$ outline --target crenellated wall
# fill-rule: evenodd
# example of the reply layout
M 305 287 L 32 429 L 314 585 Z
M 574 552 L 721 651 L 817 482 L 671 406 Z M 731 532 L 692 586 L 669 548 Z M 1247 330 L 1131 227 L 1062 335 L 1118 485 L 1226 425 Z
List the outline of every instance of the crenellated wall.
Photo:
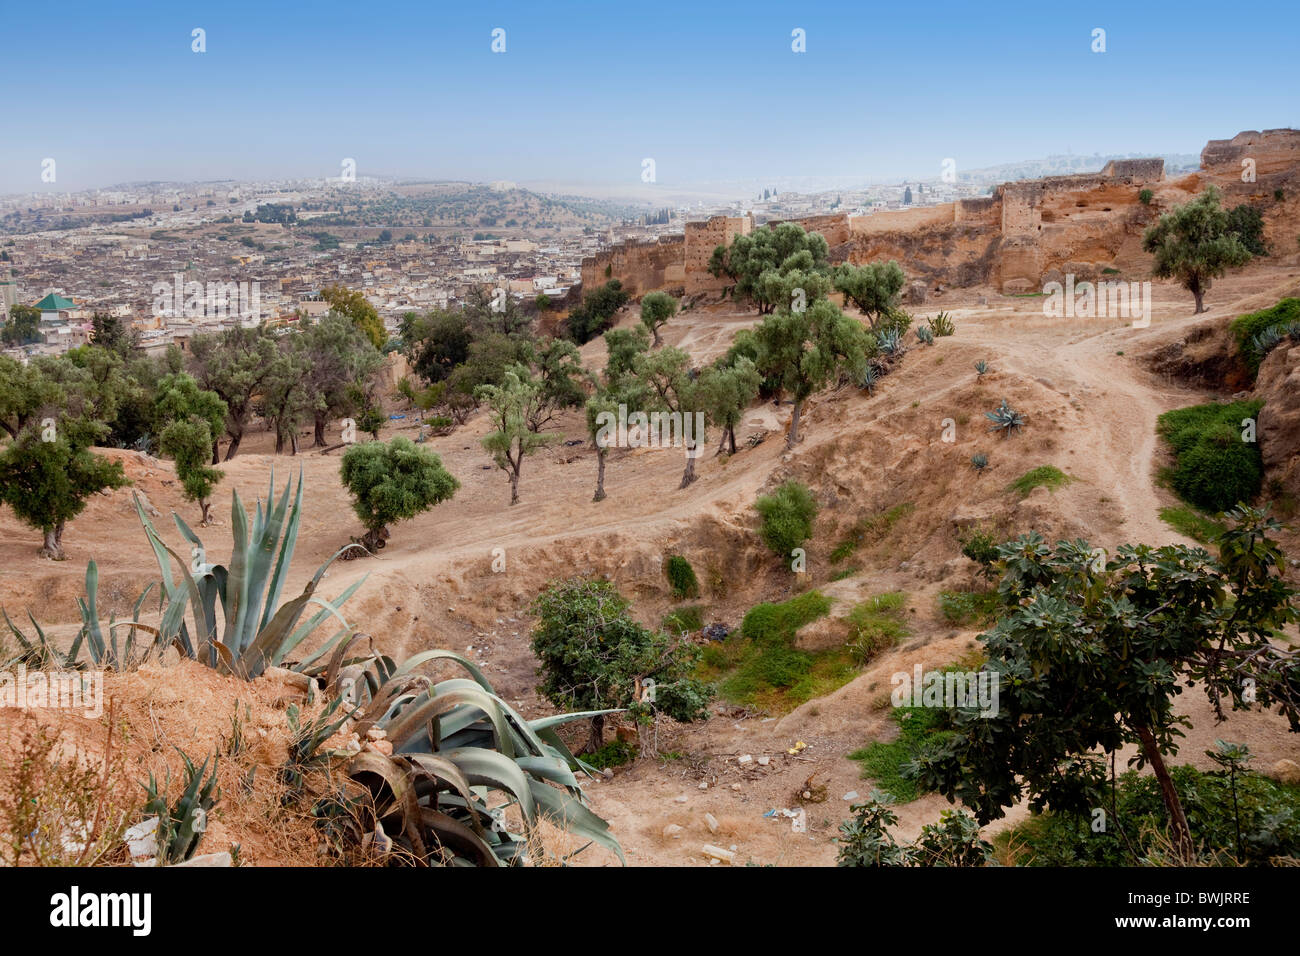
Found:
M 1172 183 L 1166 180 L 1162 158 L 1113 160 L 1101 172 L 1004 183 L 991 196 L 861 216 L 834 214 L 791 220 L 826 237 L 834 261 L 859 263 L 896 258 L 909 274 L 955 286 L 991 283 L 1006 292 L 1039 290 L 1046 275 L 1065 271 L 1087 276 L 1134 258 L 1142 230 L 1161 208 L 1138 202 L 1143 187 L 1162 193 L 1169 202 L 1181 201 L 1211 180 L 1237 201 L 1286 185 L 1288 194 L 1300 170 L 1300 131 L 1285 129 L 1241 133 L 1230 140 L 1211 140 L 1202 152 L 1202 171 Z M 583 286 L 589 288 L 617 277 L 634 297 L 656 288 L 679 289 L 688 294 L 720 292 L 726 284 L 707 272 L 714 249 L 755 228 L 751 215 L 740 217 L 715 216 L 704 222 L 687 222 L 683 235 L 617 246 L 582 262 Z M 1254 159 L 1259 184 L 1241 185 L 1242 159 Z

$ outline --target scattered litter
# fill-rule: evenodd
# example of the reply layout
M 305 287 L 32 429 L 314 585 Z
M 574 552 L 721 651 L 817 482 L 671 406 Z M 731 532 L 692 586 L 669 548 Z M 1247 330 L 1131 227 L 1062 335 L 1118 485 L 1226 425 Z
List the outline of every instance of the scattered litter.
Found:
M 808 746 L 804 741 L 799 741 L 786 752 L 791 755 L 796 755 L 802 752 Z
M 705 812 L 703 819 L 706 826 L 710 833 L 716 833 L 719 827 L 719 824 L 716 818 L 710 813 Z
M 757 763 L 762 766 L 767 766 L 770 762 L 770 757 L 765 755 L 757 758 Z
M 728 850 L 715 846 L 706 844 L 701 848 L 704 855 L 715 862 L 719 862 L 730 864 L 734 861 L 735 854 L 734 850 Z
M 855 790 L 851 790 L 843 795 L 841 799 L 844 801 L 850 801 L 854 800 L 859 799 L 859 793 Z
M 747 764 L 753 761 L 752 755 L 746 754 L 741 755 L 737 758 L 737 762 L 742 765 Z

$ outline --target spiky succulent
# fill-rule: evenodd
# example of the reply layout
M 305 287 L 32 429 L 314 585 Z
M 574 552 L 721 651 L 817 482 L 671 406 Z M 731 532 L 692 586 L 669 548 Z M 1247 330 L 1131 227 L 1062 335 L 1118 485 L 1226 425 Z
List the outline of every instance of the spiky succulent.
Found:
M 877 332 L 877 339 L 880 350 L 885 354 L 891 356 L 899 354 L 902 350 L 902 331 L 896 327 L 891 327 Z
M 212 756 L 212 772 L 207 776 L 208 758 L 197 768 L 188 755 L 180 751 L 185 767 L 185 779 L 181 795 L 174 805 L 167 798 L 171 775 L 166 776 L 164 786 L 160 789 L 152 771 L 146 788 L 147 799 L 144 812 L 158 816 L 157 839 L 157 860 L 160 865 L 179 863 L 191 858 L 206 830 L 208 814 L 221 796 L 220 789 L 216 787 L 217 755 Z
M 986 454 L 982 453 L 977 453 L 970 458 L 972 467 L 978 472 L 982 472 L 988 465 L 988 459 Z
M 288 483 L 277 501 L 272 473 L 265 509 L 259 500 L 251 526 L 237 490 L 233 494 L 231 526 L 234 542 L 229 568 L 208 563 L 202 542 L 178 515 L 172 515 L 182 536 L 190 542 L 194 559 L 188 564 L 162 540 L 136 498 L 136 509 L 159 564 L 167 605 L 159 626 L 159 641 L 165 645 L 174 644 L 183 654 L 219 670 L 247 680 L 257 677 L 269 666 L 278 666 L 287 655 L 331 615 L 343 625 L 303 666 L 327 655 L 349 630 L 339 610 L 365 580 L 361 578 L 331 602 L 314 594 L 328 567 L 346 547 L 319 568 L 299 596 L 282 605 L 278 602 L 287 578 L 299 528 L 303 493 L 301 473 L 291 509 Z M 198 633 L 192 636 L 184 615 L 191 607 Z M 312 603 L 321 609 L 300 625 L 300 619 Z M 169 555 L 180 568 L 179 580 L 173 578 Z
M 921 344 L 933 345 L 935 340 L 935 335 L 929 327 L 925 326 L 920 326 L 915 331 L 916 337 Z
M 588 808 L 574 772 L 592 772 L 574 756 L 554 730 L 560 724 L 611 712 L 591 711 L 526 720 L 497 695 L 476 664 L 450 651 L 434 649 L 418 653 L 395 668 L 387 657 L 370 654 L 361 674 L 350 649 L 366 635 L 354 635 L 336 649 L 325 675 L 327 693 L 358 699 L 353 730 L 361 740 L 377 737 L 392 747 L 389 754 L 370 746 L 345 759 L 344 772 L 363 799 L 342 813 L 321 812 L 320 816 L 354 845 L 431 865 L 517 865 L 533 862 L 541 842 L 534 839 L 543 820 L 584 840 L 607 848 L 623 859 L 622 849 L 604 821 Z M 456 664 L 470 676 L 436 681 L 416 670 L 434 662 Z
M 864 366 L 858 382 L 860 388 L 864 388 L 870 394 L 874 393 L 874 388 L 878 380 L 879 374 L 874 366 L 868 361 Z
M 1025 423 L 1024 417 L 1009 406 L 1007 400 L 1003 398 L 999 407 L 991 412 L 986 412 L 985 416 L 995 423 L 990 427 L 989 431 L 1001 431 L 1004 438 L 1013 431 L 1018 431 Z
M 935 337 L 952 336 L 955 331 L 955 326 L 950 315 L 946 311 L 940 313 L 930 320 L 929 326 Z
M 977 372 L 977 377 L 981 377 L 988 372 L 988 366 L 986 360 L 979 360 L 974 363 L 974 367 Z

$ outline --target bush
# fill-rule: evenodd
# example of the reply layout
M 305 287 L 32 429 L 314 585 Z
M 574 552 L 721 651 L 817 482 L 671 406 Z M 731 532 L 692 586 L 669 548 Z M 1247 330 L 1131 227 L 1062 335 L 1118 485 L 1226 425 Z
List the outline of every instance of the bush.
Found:
M 875 597 L 854 607 L 847 616 L 850 632 L 846 642 L 855 665 L 862 667 L 884 650 L 894 647 L 908 636 L 910 632 L 903 615 L 905 596 L 902 592 L 890 592 Z
M 1053 466 L 1048 465 L 1035 468 L 1027 472 L 1009 485 L 1009 489 L 1018 492 L 1022 498 L 1027 495 L 1036 487 L 1043 486 L 1053 491 L 1071 482 L 1072 478 Z
M 964 537 L 959 537 L 962 554 L 971 560 L 981 565 L 986 576 L 992 573 L 992 565 L 998 558 L 998 543 L 995 536 L 982 528 L 971 528 Z
M 784 482 L 772 495 L 760 496 L 755 506 L 762 519 L 760 534 L 764 543 L 783 561 L 788 561 L 792 552 L 811 537 L 818 506 L 811 492 L 805 485 L 793 480 Z
M 1230 778 L 1226 772 L 1203 772 L 1185 764 L 1170 769 L 1195 841 L 1200 848 L 1200 862 L 1212 865 L 1266 865 L 1273 861 L 1300 858 L 1300 789 L 1282 785 L 1250 772 L 1237 771 L 1236 784 L 1238 812 L 1235 816 Z M 1108 822 L 1105 832 L 1091 832 L 1090 818 L 1051 813 L 1039 815 L 1005 833 L 998 841 L 1017 865 L 1050 866 L 1130 866 L 1149 862 L 1162 854 L 1161 840 L 1166 829 L 1165 809 L 1156 777 L 1131 770 L 1120 775 L 1114 804 L 1105 803 Z M 1239 814 L 1241 833 L 1241 854 L 1237 852 L 1236 829 Z M 1130 840 L 1137 856 L 1128 849 Z
M 1173 410 L 1162 414 L 1158 420 L 1158 432 L 1174 452 L 1175 464 L 1163 475 L 1175 492 L 1186 501 L 1208 511 L 1221 512 L 1252 500 L 1260 491 L 1263 476 L 1262 457 L 1257 442 L 1244 442 L 1241 434 L 1242 420 L 1255 418 L 1262 405 L 1261 401 L 1241 401 L 1227 404 L 1212 403 Z
M 1259 365 L 1263 358 L 1263 353 L 1256 344 L 1256 337 L 1270 328 L 1283 328 L 1300 321 L 1300 296 L 1281 299 L 1275 306 L 1240 316 L 1231 323 L 1230 330 L 1234 336 L 1239 352 L 1252 375 L 1257 374 Z
M 693 633 L 703 629 L 703 607 L 698 605 L 676 608 L 663 618 L 663 626 L 666 631 L 682 634 Z
M 752 608 L 743 619 L 741 630 L 742 636 L 759 644 L 774 645 L 790 642 L 798 629 L 827 614 L 831 606 L 831 600 L 817 591 L 810 591 L 782 603 L 761 603 Z
M 849 754 L 849 759 L 860 762 L 862 778 L 873 780 L 876 786 L 901 802 L 915 801 L 922 793 L 916 781 L 904 771 L 906 766 L 923 752 L 941 745 L 944 740 L 954 735 L 948 713 L 945 709 L 906 706 L 894 708 L 891 715 L 900 728 L 897 739 L 889 742 L 874 741 L 865 747 Z
M 665 564 L 665 572 L 675 598 L 679 600 L 699 597 L 699 584 L 693 568 L 687 559 L 679 555 L 670 555 Z
M 1142 189 L 1139 193 L 1139 201 L 1144 205 L 1149 205 L 1155 196 L 1151 189 Z

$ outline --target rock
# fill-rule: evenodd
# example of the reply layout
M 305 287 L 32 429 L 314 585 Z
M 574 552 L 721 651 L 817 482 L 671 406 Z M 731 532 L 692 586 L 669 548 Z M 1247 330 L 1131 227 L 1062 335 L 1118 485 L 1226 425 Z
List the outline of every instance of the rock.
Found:
M 742 791 L 742 786 L 738 783 L 731 784 L 731 789 L 734 791 Z
M 371 727 L 366 731 L 366 735 L 369 740 L 374 741 L 382 740 L 386 739 L 386 730 L 378 727 Z
M 770 757 L 765 755 L 757 758 L 757 763 L 761 766 L 765 766 L 769 765 L 770 761 Z
M 1268 775 L 1280 783 L 1291 786 L 1300 785 L 1300 764 L 1290 759 L 1281 759 L 1272 765 Z
M 698 789 L 703 790 L 707 790 L 709 786 L 707 781 L 703 781 L 698 785 Z
M 842 800 L 847 802 L 848 801 L 859 799 L 859 793 L 855 790 L 851 790 L 842 796 Z
M 752 755 L 744 754 L 745 755 L 740 755 L 737 759 L 738 764 L 743 765 L 747 764 L 753 761 Z
M 683 794 L 673 798 L 674 802 L 679 803 L 687 803 L 689 799 L 688 796 Z
M 703 820 L 706 827 L 710 833 L 716 833 L 719 828 L 719 824 L 716 818 L 710 813 L 705 812 Z
M 391 756 L 393 752 L 393 746 L 390 740 L 377 740 L 375 741 L 368 741 L 365 746 L 366 750 L 386 756 Z
M 922 282 L 912 282 L 909 287 L 906 296 L 906 303 L 910 305 L 921 305 L 925 303 L 927 292 L 926 284 Z
M 672 838 L 679 838 L 684 829 L 682 826 L 675 824 L 670 824 L 663 829 L 662 834 L 665 839 Z
M 722 863 L 729 864 L 734 862 L 735 852 L 712 845 L 706 844 L 702 848 L 703 854 L 708 858 Z

